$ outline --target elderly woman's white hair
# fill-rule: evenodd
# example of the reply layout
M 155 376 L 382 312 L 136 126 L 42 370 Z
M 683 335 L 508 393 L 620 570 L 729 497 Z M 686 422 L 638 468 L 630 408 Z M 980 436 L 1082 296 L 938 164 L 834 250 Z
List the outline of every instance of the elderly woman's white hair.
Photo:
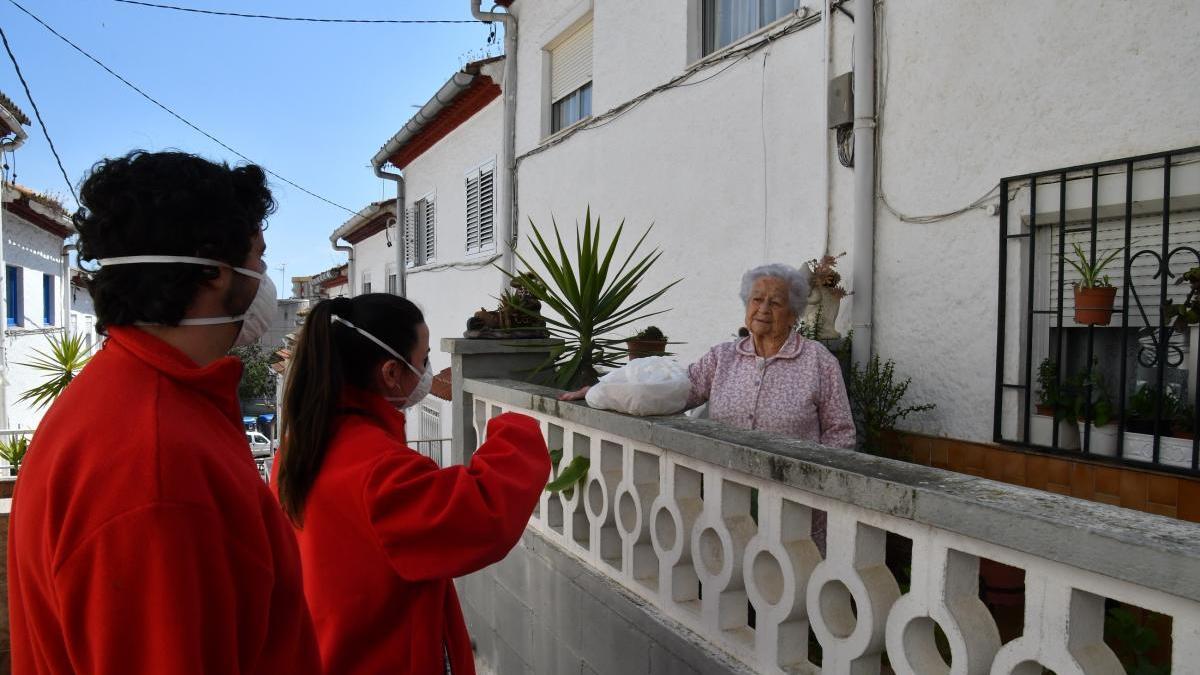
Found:
M 741 280 L 740 297 L 744 305 L 748 303 L 753 285 L 759 280 L 765 278 L 776 278 L 785 281 L 789 288 L 789 307 L 796 317 L 800 317 L 803 313 L 807 304 L 810 287 L 811 274 L 807 270 L 799 269 L 783 264 L 776 263 L 756 267 L 744 273 Z

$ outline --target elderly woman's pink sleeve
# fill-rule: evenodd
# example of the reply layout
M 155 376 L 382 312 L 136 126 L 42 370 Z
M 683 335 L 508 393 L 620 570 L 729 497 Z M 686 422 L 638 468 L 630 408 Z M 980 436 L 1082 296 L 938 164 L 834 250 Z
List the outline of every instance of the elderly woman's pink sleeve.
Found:
M 840 366 L 836 358 L 830 354 L 820 360 L 819 368 L 820 386 L 820 398 L 818 406 L 818 413 L 820 425 L 820 443 L 829 447 L 854 448 L 856 444 L 856 430 Z
M 715 347 L 707 352 L 699 361 L 688 366 L 688 375 L 691 382 L 691 388 L 686 409 L 694 408 L 708 401 L 711 394 L 711 390 L 717 367 L 717 351 Z

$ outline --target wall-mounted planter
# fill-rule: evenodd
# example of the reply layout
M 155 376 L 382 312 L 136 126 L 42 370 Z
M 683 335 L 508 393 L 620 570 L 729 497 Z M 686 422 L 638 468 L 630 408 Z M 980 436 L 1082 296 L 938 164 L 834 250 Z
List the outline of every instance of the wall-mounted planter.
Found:
M 627 340 L 628 354 L 629 360 L 651 356 L 658 356 L 665 355 L 667 342 L 666 340 Z
M 1116 291 L 1116 287 L 1088 287 L 1076 286 L 1074 290 L 1075 304 L 1075 322 L 1079 324 L 1092 325 L 1108 325 L 1111 320 Z

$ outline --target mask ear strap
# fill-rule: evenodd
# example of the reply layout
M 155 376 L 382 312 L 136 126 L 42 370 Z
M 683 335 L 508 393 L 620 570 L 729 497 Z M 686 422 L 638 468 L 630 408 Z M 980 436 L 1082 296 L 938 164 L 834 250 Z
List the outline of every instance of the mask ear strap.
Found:
M 347 320 L 334 314 L 330 314 L 330 320 L 331 324 L 340 323 L 352 328 L 364 337 L 376 344 L 399 360 L 403 362 L 411 368 L 411 364 L 397 352 L 378 338 Z
M 205 258 L 185 256 L 134 255 L 130 256 L 110 257 L 96 260 L 101 267 L 134 264 L 193 264 L 207 266 L 218 266 L 232 268 L 228 263 Z

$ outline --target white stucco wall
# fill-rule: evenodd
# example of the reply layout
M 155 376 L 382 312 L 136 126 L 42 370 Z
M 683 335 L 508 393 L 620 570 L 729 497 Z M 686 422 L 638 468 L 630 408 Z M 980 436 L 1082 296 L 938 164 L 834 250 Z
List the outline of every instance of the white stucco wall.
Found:
M 738 279 L 745 269 L 766 262 L 800 263 L 823 252 L 850 251 L 840 267 L 848 281 L 852 273 L 853 172 L 827 157 L 821 24 L 780 40 L 717 75 L 724 63 L 697 75 L 706 82 L 656 95 L 602 127 L 580 132 L 546 151 L 521 160 L 519 178 L 520 223 L 571 225 L 588 206 L 608 224 L 624 219 L 634 231 L 656 222 L 650 241 L 667 251 L 648 281 L 649 288 L 683 277 L 661 305 L 675 310 L 652 320 L 673 338 L 688 341 L 676 349 L 684 361 L 693 359 L 741 325 Z M 1076 0 L 998 4 L 977 0 L 951 3 L 917 0 L 887 6 L 878 33 L 888 73 L 880 131 L 883 186 L 893 207 L 913 216 L 951 211 L 967 205 L 996 185 L 1002 176 L 1199 144 L 1200 91 L 1190 78 L 1200 64 L 1200 6 L 1180 0 L 1143 7 L 1131 15 L 1129 3 Z M 912 378 L 911 399 L 936 403 L 937 411 L 909 421 L 907 427 L 961 439 L 991 439 L 996 337 L 997 218 L 980 209 L 931 225 L 904 224 L 877 202 L 875 350 Z M 605 0 L 594 9 L 594 115 L 682 73 L 697 38 L 688 34 L 690 4 Z M 561 0 L 513 6 L 521 21 L 517 155 L 529 153 L 542 143 L 545 69 L 542 46 L 565 21 L 588 11 L 588 4 Z M 851 20 L 834 15 L 832 75 L 851 70 Z M 832 161 L 829 244 L 821 163 Z M 842 306 L 843 329 L 854 298 Z
M 888 7 L 885 21 L 890 65 L 880 142 L 883 160 L 882 183 L 892 206 L 908 215 L 948 212 L 965 206 L 1010 175 L 1200 144 L 1200 91 L 1189 74 L 1200 68 L 1200 6 L 1186 1 L 1156 3 L 1130 18 L 1127 3 L 1074 0 L 1051 3 L 996 4 L 975 0 L 950 4 L 921 0 Z M 981 209 L 932 225 L 905 224 L 881 207 L 876 242 L 876 348 L 913 377 L 912 397 L 938 403 L 938 409 L 916 427 L 950 437 L 990 440 L 995 366 L 998 218 Z M 850 181 L 849 172 L 839 172 L 837 179 Z
M 697 75 L 697 81 L 714 74 L 708 82 L 655 95 L 601 128 L 582 131 L 556 146 L 521 160 L 519 177 L 520 221 L 524 227 L 529 219 L 548 232 L 552 215 L 566 229 L 582 219 L 588 205 L 610 234 L 623 219 L 629 246 L 651 222 L 655 227 L 647 242 L 667 252 L 646 280 L 646 291 L 678 278 L 684 279 L 658 305 L 675 310 L 629 328 L 630 333 L 652 322 L 674 339 L 688 343 L 674 347 L 684 361 L 696 359 L 713 344 L 733 336 L 744 318 L 737 290 L 742 271 L 768 260 L 799 264 L 821 252 L 825 233 L 819 166 L 824 154 L 821 52 L 823 34 L 817 25 L 804 30 L 739 63 L 721 63 Z M 688 64 L 688 3 L 601 2 L 594 12 L 593 115 L 679 75 Z M 542 140 L 540 127 L 533 122 L 540 107 L 540 71 L 525 66 L 544 58 L 536 40 L 521 45 L 518 157 L 536 149 Z M 549 6 L 579 12 L 574 3 L 560 2 L 520 8 L 523 35 L 551 35 L 559 24 Z

